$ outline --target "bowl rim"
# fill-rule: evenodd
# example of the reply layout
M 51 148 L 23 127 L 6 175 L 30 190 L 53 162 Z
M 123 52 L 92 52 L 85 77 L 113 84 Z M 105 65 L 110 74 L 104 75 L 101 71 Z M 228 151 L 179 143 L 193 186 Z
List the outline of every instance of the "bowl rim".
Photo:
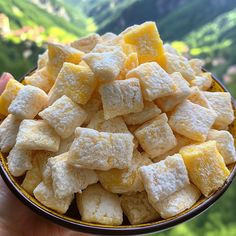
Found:
M 71 221 L 65 218 L 60 217 L 42 208 L 30 199 L 17 187 L 8 174 L 2 162 L 2 155 L 0 152 L 0 174 L 8 187 L 15 196 L 28 207 L 40 216 L 44 217 L 52 222 L 70 229 L 81 232 L 86 233 L 98 235 L 133 235 L 148 234 L 156 232 L 160 232 L 171 228 L 179 224 L 187 221 L 193 218 L 202 213 L 215 203 L 223 194 L 228 188 L 236 175 L 236 165 L 235 163 L 229 176 L 222 187 L 213 194 L 198 205 L 181 215 L 174 218 L 167 219 L 163 222 L 147 224 L 147 225 L 120 226 L 119 227 L 113 226 L 100 226 L 95 224 L 81 223 Z M 224 91 L 229 92 L 219 79 L 218 80 L 213 74 L 212 77 Z M 22 77 L 21 77 L 19 81 L 22 82 L 25 76 L 33 72 L 37 68 L 34 68 L 31 70 Z M 236 104 L 234 99 L 231 94 L 232 99 L 233 107 L 236 110 Z M 203 70 L 205 73 L 206 71 L 204 68 Z

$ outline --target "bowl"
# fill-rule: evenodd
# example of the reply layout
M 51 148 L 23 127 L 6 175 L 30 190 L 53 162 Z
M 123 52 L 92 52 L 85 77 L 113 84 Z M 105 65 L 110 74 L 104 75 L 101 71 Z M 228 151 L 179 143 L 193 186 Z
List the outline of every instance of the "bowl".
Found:
M 163 231 L 179 224 L 187 221 L 202 213 L 215 203 L 225 192 L 232 182 L 236 174 L 236 163 L 229 165 L 230 174 L 223 186 L 210 196 L 206 198 L 202 196 L 194 206 L 178 215 L 165 220 L 161 220 L 143 224 L 133 225 L 129 225 L 127 218 L 124 218 L 124 223 L 120 226 L 108 226 L 92 223 L 88 223 L 81 221 L 76 205 L 75 200 L 72 204 L 67 213 L 63 215 L 49 209 L 40 203 L 33 197 L 26 192 L 20 185 L 22 178 L 14 178 L 10 173 L 8 169 L 6 159 L 3 154 L 0 153 L 0 174 L 9 188 L 19 200 L 35 212 L 40 215 L 55 223 L 73 230 L 85 233 L 101 235 L 135 235 L 151 233 Z M 218 91 L 223 92 L 227 90 L 216 77 L 213 76 L 213 83 L 209 91 Z M 229 129 L 233 136 L 236 143 L 236 120 L 234 120 Z M 232 103 L 236 115 L 236 106 L 232 97 Z M 26 74 L 29 75 L 33 70 Z M 23 84 L 23 77 L 21 80 Z

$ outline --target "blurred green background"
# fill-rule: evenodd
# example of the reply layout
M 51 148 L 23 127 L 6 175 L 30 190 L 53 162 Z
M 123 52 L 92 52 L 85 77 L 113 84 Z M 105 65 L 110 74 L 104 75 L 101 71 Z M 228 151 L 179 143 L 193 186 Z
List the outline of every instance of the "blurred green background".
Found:
M 163 41 L 170 43 L 182 53 L 188 56 L 201 58 L 205 60 L 206 68 L 212 72 L 226 84 L 232 94 L 236 97 L 236 0 L 0 0 L 0 73 L 7 71 L 11 72 L 17 79 L 25 73 L 36 64 L 38 54 L 44 51 L 46 47 L 46 42 L 69 42 L 93 32 L 104 33 L 108 31 L 118 33 L 131 25 L 141 23 L 148 20 L 156 21 Z M 236 189 L 234 183 L 223 197 L 209 210 L 196 218 L 158 235 L 163 236 L 236 236 L 236 210 L 234 206 L 236 199 Z

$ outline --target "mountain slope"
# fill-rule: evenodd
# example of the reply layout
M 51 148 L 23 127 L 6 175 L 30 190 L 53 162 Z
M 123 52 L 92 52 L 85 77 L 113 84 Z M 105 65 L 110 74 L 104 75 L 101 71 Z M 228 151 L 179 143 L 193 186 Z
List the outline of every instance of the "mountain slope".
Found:
M 53 15 L 44 10 L 40 8 L 36 5 L 26 0 L 20 0 L 22 1 L 14 0 L 10 0 L 6 1 L 4 0 L 0 0 L 0 5 L 1 13 L 3 13 L 9 18 L 10 22 L 11 29 L 18 29 L 24 26 L 29 26 L 35 28 L 39 27 L 43 27 L 44 31 L 42 34 L 47 37 L 51 36 L 60 40 L 68 41 L 77 37 L 85 35 L 89 33 L 89 26 L 90 22 L 88 20 L 86 16 L 82 15 L 79 21 L 73 23 L 66 20 L 64 18 Z
M 163 39 L 171 41 L 174 40 L 179 40 L 183 38 L 191 31 L 196 29 L 208 23 L 213 20 L 218 16 L 231 10 L 236 7 L 236 1 L 234 0 L 171 0 L 132 0 L 128 1 L 124 0 L 66 0 L 59 0 L 83 10 L 88 16 L 93 17 L 97 25 L 99 33 L 104 33 L 110 31 L 118 33 L 127 27 L 134 24 L 138 24 L 148 20 L 156 21 Z
M 0 19 L 5 19 L 5 23 L 1 20 L 0 24 L 6 24 L 6 30 L 3 30 L 5 25 L 0 25 L 0 74 L 5 71 L 10 71 L 17 79 L 37 64 L 37 55 L 44 50 L 40 48 L 48 41 L 61 42 L 65 43 L 86 35 L 91 32 L 91 26 L 94 26 L 93 21 L 79 11 L 71 10 L 71 7 L 57 2 L 57 0 L 50 0 L 51 5 L 55 7 L 56 10 L 65 9 L 64 11 L 68 13 L 69 18 L 60 17 L 52 13 L 50 13 L 37 4 L 27 0 L 0 0 Z M 47 4 L 47 0 L 42 0 L 43 4 Z M 8 20 L 10 24 L 10 29 L 9 31 Z

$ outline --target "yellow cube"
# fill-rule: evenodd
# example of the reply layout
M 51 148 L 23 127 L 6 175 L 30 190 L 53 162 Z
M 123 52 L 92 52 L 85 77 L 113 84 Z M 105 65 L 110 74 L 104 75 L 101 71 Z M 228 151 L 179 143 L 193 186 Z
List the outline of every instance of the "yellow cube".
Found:
M 172 73 L 176 72 L 180 72 L 185 79 L 189 82 L 190 82 L 195 79 L 195 75 L 193 70 L 187 58 L 166 52 L 164 55 L 164 59 L 166 60 L 162 60 L 160 64 L 166 72 L 171 74 Z
M 51 88 L 52 87 L 54 82 L 52 78 L 51 77 L 50 73 L 48 73 L 47 67 L 44 67 L 36 71 L 32 74 L 30 76 L 26 76 L 24 80 L 25 82 L 25 84 L 34 86 L 39 88 L 43 90 L 47 93 Z
M 191 145 L 184 147 L 179 151 L 182 156 L 186 165 L 190 179 L 200 190 L 205 196 L 209 196 L 221 187 L 224 183 L 230 173 L 226 166 L 223 158 L 217 149 L 216 141 L 209 141 L 204 143 Z
M 111 169 L 107 171 L 97 171 L 98 177 L 99 180 L 101 184 L 107 191 L 120 194 L 123 193 L 127 193 L 140 192 L 144 190 L 144 189 L 138 169 L 139 169 L 139 167 L 148 165 L 152 164 L 152 161 L 146 156 L 135 150 L 133 153 L 133 156 L 131 165 L 129 168 L 121 169 Z
M 59 98 L 64 95 L 65 95 L 70 98 L 70 99 L 76 103 L 82 104 L 86 104 L 92 95 L 97 85 L 97 81 L 95 78 L 93 73 L 88 66 L 75 65 L 71 63 L 64 63 L 64 64 L 53 87 L 51 89 L 49 93 L 49 103 L 51 104 Z
M 69 62 L 75 64 L 79 64 L 84 53 L 83 52 L 76 49 L 67 45 L 57 44 L 49 44 L 48 47 L 48 62 L 47 64 L 48 70 L 51 74 L 54 79 L 55 80 L 59 72 L 62 67 L 64 62 Z
M 124 69 L 123 69 L 125 73 L 125 74 L 132 69 L 136 68 L 139 64 L 138 57 L 137 53 L 131 53 L 127 58 L 124 64 Z
M 8 108 L 13 100 L 14 100 L 16 96 L 20 89 L 24 87 L 24 85 L 13 79 L 10 79 L 8 82 L 4 91 L 1 95 L 0 98 L 0 114 L 7 116 L 8 114 Z
M 137 49 L 135 45 L 129 44 L 122 42 L 120 46 L 121 46 L 122 50 L 127 56 L 133 53 L 136 53 L 137 51 Z
M 164 51 L 163 47 L 163 43 L 161 39 L 155 23 L 153 22 L 147 22 L 135 27 L 126 33 L 124 35 L 124 41 L 129 44 L 136 46 L 138 54 L 139 61 L 141 64 L 147 62 L 155 61 L 158 62 L 163 59 Z
M 134 53 L 129 54 L 126 59 L 124 63 L 124 65 L 120 73 L 120 74 L 117 79 L 125 79 L 126 74 L 131 70 L 135 68 L 139 65 L 138 57 L 137 53 L 134 52 Z

